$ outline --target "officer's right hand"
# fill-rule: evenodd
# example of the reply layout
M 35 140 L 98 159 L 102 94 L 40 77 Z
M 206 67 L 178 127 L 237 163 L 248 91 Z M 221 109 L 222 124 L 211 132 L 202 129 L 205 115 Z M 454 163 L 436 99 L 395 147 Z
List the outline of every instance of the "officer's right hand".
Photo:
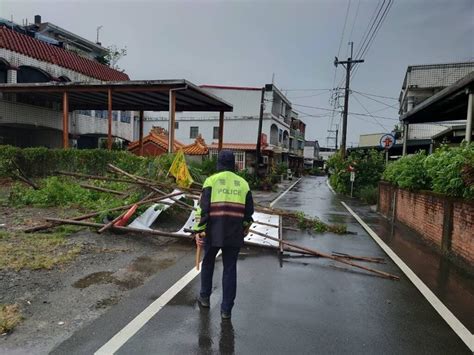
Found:
M 204 247 L 205 245 L 205 239 L 206 233 L 204 232 L 200 232 L 195 235 L 196 246 L 199 247 Z

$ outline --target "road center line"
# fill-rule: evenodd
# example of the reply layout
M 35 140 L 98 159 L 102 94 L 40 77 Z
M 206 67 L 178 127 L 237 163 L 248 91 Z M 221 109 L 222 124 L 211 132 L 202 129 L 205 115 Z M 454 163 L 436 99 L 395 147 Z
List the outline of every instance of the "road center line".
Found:
M 271 202 L 269 206 L 271 207 L 275 204 L 289 191 L 303 178 L 299 178 L 298 180 L 291 185 L 281 194 L 274 200 Z
M 474 353 L 474 336 L 452 313 L 439 299 L 423 282 L 398 256 L 362 219 L 345 203 L 341 201 L 341 203 L 352 215 L 365 230 L 394 262 L 404 273 L 408 278 L 417 288 L 426 299 L 460 338 L 468 347 Z
M 121 330 L 117 333 L 106 343 L 93 354 L 98 355 L 108 355 L 113 354 L 118 350 L 132 337 L 152 318 L 186 286 L 201 272 L 194 267 L 172 286 L 140 313 Z M 216 257 L 218 257 L 221 253 L 220 249 Z

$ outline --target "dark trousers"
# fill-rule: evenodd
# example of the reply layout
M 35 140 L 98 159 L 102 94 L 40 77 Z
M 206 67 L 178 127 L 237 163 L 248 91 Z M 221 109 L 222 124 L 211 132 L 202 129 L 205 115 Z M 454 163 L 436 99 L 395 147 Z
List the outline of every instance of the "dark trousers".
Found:
M 236 295 L 237 281 L 237 265 L 236 267 L 240 247 L 211 247 L 208 242 L 204 248 L 205 253 L 202 264 L 201 277 L 201 287 L 200 296 L 204 298 L 210 297 L 212 290 L 212 286 L 214 269 L 216 256 L 219 250 L 222 249 L 223 271 L 222 282 L 223 294 L 221 306 L 221 311 L 230 313 L 232 309 Z

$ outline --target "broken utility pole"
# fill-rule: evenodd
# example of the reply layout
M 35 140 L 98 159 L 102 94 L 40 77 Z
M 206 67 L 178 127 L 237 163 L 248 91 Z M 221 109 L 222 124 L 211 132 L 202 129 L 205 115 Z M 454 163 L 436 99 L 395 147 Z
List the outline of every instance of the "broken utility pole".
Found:
M 340 63 L 346 70 L 346 78 L 345 91 L 344 108 L 343 115 L 342 132 L 341 143 L 340 147 L 342 156 L 344 159 L 346 155 L 346 145 L 347 125 L 348 107 L 349 103 L 350 87 L 350 78 L 352 66 L 353 64 L 362 63 L 365 61 L 363 59 L 355 60 L 352 59 L 352 54 L 353 42 L 350 42 L 351 46 L 351 57 L 348 58 L 347 61 L 340 61 L 336 56 L 333 64 L 337 67 Z

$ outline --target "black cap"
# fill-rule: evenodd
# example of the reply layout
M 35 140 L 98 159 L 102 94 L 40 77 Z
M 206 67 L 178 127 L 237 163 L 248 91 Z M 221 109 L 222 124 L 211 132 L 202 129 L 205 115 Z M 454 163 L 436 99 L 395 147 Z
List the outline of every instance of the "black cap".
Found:
M 235 169 L 235 157 L 233 152 L 228 150 L 221 150 L 218 155 L 217 166 L 217 170 L 220 171 L 234 171 Z

